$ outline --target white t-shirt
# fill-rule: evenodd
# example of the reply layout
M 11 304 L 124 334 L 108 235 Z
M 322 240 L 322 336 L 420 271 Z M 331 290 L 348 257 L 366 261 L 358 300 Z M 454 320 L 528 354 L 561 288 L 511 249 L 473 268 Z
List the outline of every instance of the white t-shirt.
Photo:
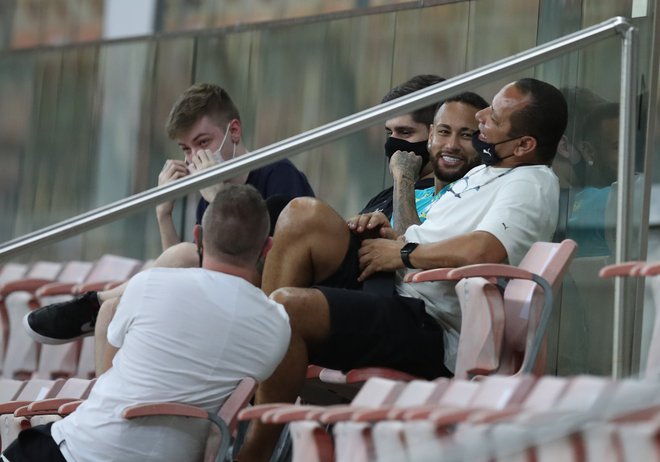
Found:
M 464 178 L 455 182 L 451 187 L 433 206 L 423 224 L 410 226 L 405 233 L 406 242 L 433 243 L 475 231 L 485 231 L 495 236 L 506 249 L 508 263 L 517 266 L 534 242 L 551 240 L 557 223 L 558 215 L 559 187 L 558 179 L 548 166 L 535 165 L 506 168 L 479 166 L 469 171 Z M 427 312 L 445 329 L 445 366 L 454 369 L 461 319 L 460 305 L 455 292 L 455 282 L 403 283 L 406 271 L 397 271 L 396 286 L 399 294 L 423 299 L 425 303 Z
M 179 269 L 153 268 L 133 277 L 127 287 L 108 330 L 108 339 L 111 344 L 120 348 L 110 369 L 98 379 L 89 397 L 74 413 L 53 425 L 52 436 L 56 442 L 66 441 L 64 455 L 69 462 L 114 461 L 130 462 L 200 460 L 209 423 L 201 420 L 176 417 L 151 417 L 128 421 L 121 418 L 123 409 L 133 404 L 149 402 L 180 402 L 198 406 L 215 413 L 242 378 L 251 377 L 261 381 L 269 377 L 283 357 L 289 344 L 290 330 L 287 314 L 282 306 L 266 297 L 262 291 L 243 279 L 222 273 L 198 268 Z

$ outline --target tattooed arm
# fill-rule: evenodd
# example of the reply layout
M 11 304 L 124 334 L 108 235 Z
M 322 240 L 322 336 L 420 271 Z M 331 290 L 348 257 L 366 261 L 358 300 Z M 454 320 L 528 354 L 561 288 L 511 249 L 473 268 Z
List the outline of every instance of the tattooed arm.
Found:
M 403 234 L 409 226 L 421 223 L 417 211 L 415 200 L 415 182 L 417 181 L 419 172 L 421 168 L 422 159 L 412 152 L 396 151 L 390 161 L 390 170 L 393 176 L 394 181 L 393 196 L 393 228 L 399 234 Z

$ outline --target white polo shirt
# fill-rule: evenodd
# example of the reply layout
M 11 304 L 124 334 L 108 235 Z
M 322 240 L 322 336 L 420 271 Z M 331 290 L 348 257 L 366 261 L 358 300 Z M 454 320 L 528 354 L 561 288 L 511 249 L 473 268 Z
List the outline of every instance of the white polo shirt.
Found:
M 534 242 L 551 240 L 556 227 L 558 217 L 559 187 L 558 179 L 549 167 L 540 165 L 503 168 L 481 165 L 470 170 L 463 179 L 454 182 L 448 190 L 433 206 L 423 224 L 410 226 L 405 234 L 406 242 L 433 243 L 475 231 L 485 231 L 496 237 L 506 249 L 508 263 L 517 266 Z M 445 330 L 445 366 L 454 370 L 461 321 L 461 310 L 455 291 L 455 282 L 404 283 L 403 278 L 407 271 L 397 271 L 396 286 L 399 294 L 423 299 L 427 310 Z

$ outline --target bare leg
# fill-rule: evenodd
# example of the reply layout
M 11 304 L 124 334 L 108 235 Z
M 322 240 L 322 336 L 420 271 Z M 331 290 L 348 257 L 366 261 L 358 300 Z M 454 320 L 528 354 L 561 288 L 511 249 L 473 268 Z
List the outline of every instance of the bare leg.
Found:
M 272 293 L 271 298 L 284 305 L 290 318 L 291 330 L 291 339 L 288 351 L 280 364 L 271 376 L 259 385 L 255 400 L 256 404 L 276 402 L 294 402 L 302 387 L 305 378 L 308 361 L 308 352 L 329 338 L 330 330 L 330 320 L 327 300 L 319 290 L 311 289 L 283 288 Z M 239 454 L 239 461 L 267 461 L 273 451 L 282 428 L 277 425 L 267 425 L 253 420 L 244 445 Z
M 199 261 L 195 244 L 189 243 L 181 243 L 170 247 L 166 250 L 156 259 L 151 267 L 183 268 L 199 266 Z M 109 290 L 97 292 L 97 295 L 101 303 L 121 296 L 123 293 L 128 282 L 127 281 Z
M 107 330 L 110 322 L 114 316 L 117 307 L 119 303 L 120 298 L 115 298 L 102 303 L 100 308 L 95 326 L 95 353 L 96 375 L 98 377 L 110 368 L 114 357 L 118 349 L 109 344 L 107 337 Z
M 350 240 L 350 232 L 344 219 L 325 203 L 312 198 L 295 198 L 280 214 L 273 238 L 273 246 L 266 259 L 262 282 L 262 288 L 267 295 L 282 287 L 308 287 L 327 278 L 337 271 L 347 252 Z

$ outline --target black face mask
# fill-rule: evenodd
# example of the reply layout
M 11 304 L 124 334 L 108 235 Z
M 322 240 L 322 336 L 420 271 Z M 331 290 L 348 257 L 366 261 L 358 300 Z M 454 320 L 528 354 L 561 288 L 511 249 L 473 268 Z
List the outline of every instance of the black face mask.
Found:
M 495 148 L 497 145 L 522 137 L 513 137 L 497 143 L 490 143 L 483 141 L 479 138 L 480 131 L 475 131 L 472 136 L 471 142 L 473 147 L 480 156 L 484 165 L 493 165 L 503 160 L 496 152 Z
M 427 140 L 412 143 L 405 140 L 389 136 L 384 146 L 386 157 L 390 160 L 393 154 L 397 151 L 413 152 L 422 158 L 422 164 L 420 169 L 420 173 L 429 161 L 429 153 L 427 147 Z

